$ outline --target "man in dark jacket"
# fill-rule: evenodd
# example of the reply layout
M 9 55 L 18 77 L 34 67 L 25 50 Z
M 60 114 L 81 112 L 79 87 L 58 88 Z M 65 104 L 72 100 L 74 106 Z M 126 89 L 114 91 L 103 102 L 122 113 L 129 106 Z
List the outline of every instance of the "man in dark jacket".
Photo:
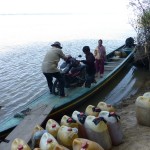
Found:
M 85 87 L 90 87 L 91 85 L 91 83 L 95 82 L 95 75 L 96 71 L 95 64 L 95 59 L 94 55 L 90 52 L 90 47 L 88 46 L 84 46 L 82 50 L 84 52 L 86 59 L 87 60 L 82 60 L 80 61 L 86 65 L 86 72 L 87 74 L 85 83 Z

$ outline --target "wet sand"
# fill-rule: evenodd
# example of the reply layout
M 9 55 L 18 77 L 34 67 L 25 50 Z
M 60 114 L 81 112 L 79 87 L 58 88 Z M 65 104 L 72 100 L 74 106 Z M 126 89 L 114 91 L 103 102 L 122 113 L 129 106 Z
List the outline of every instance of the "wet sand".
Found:
M 112 149 L 113 150 L 150 150 L 150 127 L 140 125 L 137 123 L 136 116 L 135 107 L 136 109 L 135 102 L 138 96 L 142 96 L 145 92 L 150 92 L 150 76 L 147 76 L 144 81 L 142 85 L 139 89 L 137 93 L 129 98 L 123 100 L 122 102 L 115 106 L 117 111 L 117 114 L 119 114 L 121 118 L 121 122 L 124 136 L 124 140 L 123 143 L 118 146 L 114 146 Z

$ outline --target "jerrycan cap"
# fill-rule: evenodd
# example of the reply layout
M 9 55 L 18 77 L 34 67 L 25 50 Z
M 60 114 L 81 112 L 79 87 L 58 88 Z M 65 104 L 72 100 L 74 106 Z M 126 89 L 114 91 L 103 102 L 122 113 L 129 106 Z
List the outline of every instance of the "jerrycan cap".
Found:
M 101 109 L 97 107 L 94 107 L 92 108 L 93 112 L 100 112 L 101 110 Z
M 48 140 L 47 138 L 47 144 L 51 143 L 53 141 L 50 137 Z
M 111 104 L 107 104 L 107 107 L 112 107 L 112 105 Z
M 77 114 L 77 117 L 80 122 L 80 123 L 84 124 L 85 120 L 87 116 L 88 115 L 86 115 L 82 112 L 79 114 Z
M 80 115 L 83 116 L 85 114 L 82 112 L 80 112 Z
M 56 124 L 52 124 L 52 128 L 55 128 L 56 126 Z
M 120 120 L 120 116 L 118 115 L 114 112 L 110 112 L 108 117 L 111 117 L 112 116 L 116 118 L 117 122 Z
M 93 121 L 96 126 L 100 121 L 103 121 L 106 125 L 107 121 L 103 118 L 105 117 L 96 117 Z
M 112 115 L 115 115 L 115 112 L 111 112 L 108 114 Z
M 76 121 L 72 118 L 71 117 L 67 119 L 67 123 L 76 123 Z
M 81 150 L 85 150 L 88 146 L 88 144 L 89 143 L 85 142 L 83 144 L 82 142 Z
M 23 146 L 24 145 L 20 144 L 19 143 L 18 148 L 17 150 L 23 150 Z
M 72 118 L 68 118 L 67 122 L 70 123 L 72 122 Z
M 69 126 L 68 131 L 72 131 L 72 128 L 70 127 Z

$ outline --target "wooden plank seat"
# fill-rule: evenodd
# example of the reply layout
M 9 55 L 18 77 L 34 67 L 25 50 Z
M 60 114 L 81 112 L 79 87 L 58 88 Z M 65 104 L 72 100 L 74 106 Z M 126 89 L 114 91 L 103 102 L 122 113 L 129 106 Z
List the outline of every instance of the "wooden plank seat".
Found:
M 105 65 L 111 64 L 115 64 L 117 62 L 111 61 L 107 61 L 106 60 Z
M 120 64 L 117 60 L 116 62 L 109 64 L 105 65 L 106 68 L 107 66 L 110 67 L 110 66 L 115 67 L 119 65 Z
M 27 144 L 30 140 L 32 136 L 33 129 L 38 123 L 38 125 L 42 125 L 42 123 L 46 120 L 48 115 L 49 115 L 52 110 L 52 106 L 48 105 L 41 105 L 43 106 L 39 106 L 33 110 L 32 110 L 30 114 L 25 117 L 19 125 L 15 128 L 14 129 L 6 138 L 6 140 L 10 141 L 8 143 L 4 142 L 3 141 L 0 145 L 0 150 L 9 150 L 11 149 L 11 145 L 14 139 L 17 138 L 23 139 Z
M 117 61 L 121 59 L 120 57 L 115 56 L 111 58 L 110 59 L 110 60 L 115 61 Z
M 105 65 L 104 70 L 113 70 L 116 66 L 117 65 L 113 66 L 106 66 Z

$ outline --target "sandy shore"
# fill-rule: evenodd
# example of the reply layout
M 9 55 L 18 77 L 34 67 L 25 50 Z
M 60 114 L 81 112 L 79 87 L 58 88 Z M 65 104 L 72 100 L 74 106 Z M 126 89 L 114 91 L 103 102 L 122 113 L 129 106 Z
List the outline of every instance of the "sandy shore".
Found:
M 116 106 L 117 114 L 120 115 L 121 119 L 122 127 L 124 136 L 124 140 L 123 143 L 118 146 L 115 146 L 111 149 L 114 150 L 150 150 L 150 127 L 143 126 L 138 124 L 136 118 L 136 114 L 135 110 L 136 106 L 135 107 L 135 102 L 138 96 L 142 96 L 145 92 L 150 92 L 150 77 L 146 77 L 145 81 L 142 86 L 136 94 L 129 98 L 122 101 L 123 102 Z

